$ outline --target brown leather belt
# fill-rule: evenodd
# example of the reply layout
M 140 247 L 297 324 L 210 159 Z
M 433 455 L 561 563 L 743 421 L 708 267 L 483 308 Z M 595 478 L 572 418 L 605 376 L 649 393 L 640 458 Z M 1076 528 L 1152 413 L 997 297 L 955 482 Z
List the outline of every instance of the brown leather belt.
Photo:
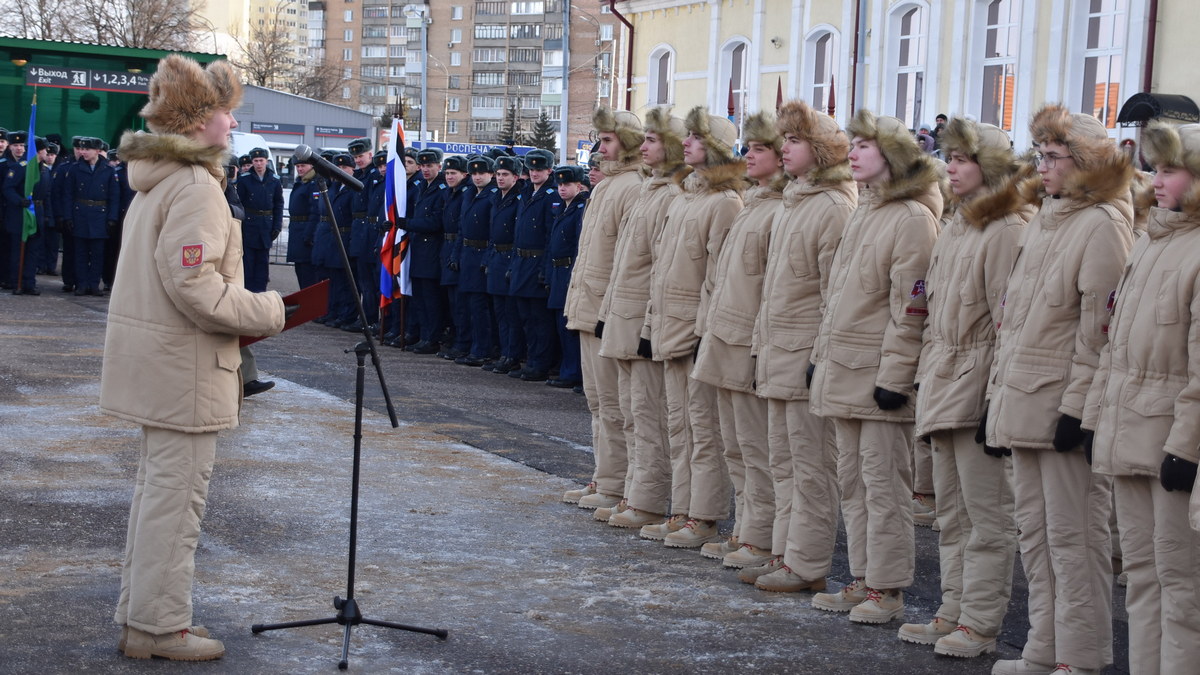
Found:
M 368 214 L 368 212 L 353 212 L 352 215 L 353 218 L 358 219 L 362 218 L 366 218 Z
M 479 249 L 486 249 L 488 244 L 488 240 L 467 239 L 463 240 L 464 245 L 474 248 Z
M 459 234 L 457 233 L 443 233 L 443 237 L 445 241 L 453 242 L 458 240 Z
M 273 216 L 275 211 L 271 210 L 248 210 L 247 213 L 254 216 Z
M 566 257 L 562 258 L 555 258 L 551 260 L 553 267 L 566 267 L 570 266 L 573 262 L 573 257 Z
M 493 248 L 498 252 L 504 253 L 508 252 L 512 250 L 513 246 L 512 244 L 495 244 Z
M 540 257 L 545 253 L 544 249 L 527 249 L 517 248 L 517 256 L 524 258 Z
M 87 206 L 98 207 L 107 207 L 109 202 L 105 201 L 91 200 L 80 199 L 76 199 L 74 203 Z

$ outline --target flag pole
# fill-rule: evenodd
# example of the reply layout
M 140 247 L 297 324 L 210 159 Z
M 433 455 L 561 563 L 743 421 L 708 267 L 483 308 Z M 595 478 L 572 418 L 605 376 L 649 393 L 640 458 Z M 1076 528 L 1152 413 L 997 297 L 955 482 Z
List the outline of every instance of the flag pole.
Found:
M 37 88 L 35 84 L 31 104 L 31 111 L 30 124 L 27 133 L 26 157 L 36 165 L 37 160 L 36 149 L 35 123 L 36 115 Z M 16 274 L 17 278 L 14 294 L 21 294 L 23 290 L 23 282 L 27 240 L 30 234 L 22 222 L 22 230 Z M 31 200 L 33 186 L 28 185 L 28 167 L 26 173 L 26 184 L 23 190 L 26 194 L 26 198 Z M 27 208 L 34 218 L 36 227 L 36 212 L 31 201 Z M 40 172 L 40 166 L 36 169 Z

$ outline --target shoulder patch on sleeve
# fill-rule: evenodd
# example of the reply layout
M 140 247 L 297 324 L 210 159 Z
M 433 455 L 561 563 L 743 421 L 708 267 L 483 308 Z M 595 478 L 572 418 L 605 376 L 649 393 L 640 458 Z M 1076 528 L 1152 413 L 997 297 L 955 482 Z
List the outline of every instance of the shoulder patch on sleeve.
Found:
M 181 256 L 181 264 L 183 268 L 199 267 L 203 262 L 203 244 L 194 244 L 192 245 L 186 245 L 182 247 Z

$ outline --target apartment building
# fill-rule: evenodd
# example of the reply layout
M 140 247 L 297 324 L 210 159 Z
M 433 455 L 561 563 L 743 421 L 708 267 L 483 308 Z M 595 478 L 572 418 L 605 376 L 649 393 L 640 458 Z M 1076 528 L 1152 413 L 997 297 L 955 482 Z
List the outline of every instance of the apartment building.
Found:
M 309 3 L 309 18 L 323 17 L 324 27 L 311 26 L 309 35 L 323 35 L 323 45 L 313 40 L 312 49 L 323 49 L 325 59 L 340 69 L 344 82 L 332 101 L 376 115 L 403 114 L 410 141 L 416 141 L 424 128 L 426 140 L 451 143 L 506 144 L 529 134 L 543 111 L 559 135 L 559 147 L 571 150 L 565 157 L 574 160 L 574 150 L 589 143 L 591 113 L 597 104 L 620 105 L 617 96 L 625 44 L 619 23 L 609 11 L 610 2 L 599 0 L 441 0 L 425 3 L 366 0 L 325 0 Z
M 301 64 L 309 58 L 309 0 L 223 0 L 195 4 L 199 26 L 197 30 L 198 49 L 226 54 L 234 63 L 247 59 L 247 50 L 253 51 L 255 43 L 261 44 L 264 33 L 279 31 L 279 41 L 289 46 L 290 57 Z

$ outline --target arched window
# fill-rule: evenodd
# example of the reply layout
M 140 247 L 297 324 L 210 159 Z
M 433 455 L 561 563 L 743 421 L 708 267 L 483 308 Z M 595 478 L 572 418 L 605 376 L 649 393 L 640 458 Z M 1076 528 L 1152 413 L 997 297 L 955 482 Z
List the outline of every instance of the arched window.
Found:
M 894 37 L 892 52 L 894 101 L 894 115 L 911 128 L 917 128 L 922 113 L 927 47 L 926 27 L 928 19 L 926 9 L 916 5 L 903 5 L 892 14 L 892 33 Z
M 1019 30 L 1020 0 L 984 0 L 986 4 L 986 18 L 982 64 L 982 87 L 979 118 L 981 122 L 994 125 L 1011 132 L 1013 128 L 1013 106 L 1016 82 L 1016 62 L 1019 45 Z
M 749 90 L 748 65 L 748 43 L 743 39 L 735 39 L 727 43 L 721 50 L 721 61 L 718 88 L 721 93 L 719 109 L 726 111 L 740 128 L 745 115 L 745 107 L 748 102 Z
M 648 102 L 652 105 L 668 104 L 672 102 L 675 59 L 674 50 L 667 46 L 658 46 L 650 55 L 648 72 L 649 93 Z
M 1080 111 L 1095 116 L 1109 129 L 1115 128 L 1120 102 L 1120 82 L 1123 65 L 1122 57 L 1127 27 L 1126 0 L 1089 0 L 1086 40 L 1083 56 L 1083 72 Z
M 836 35 L 830 31 L 819 31 L 810 36 L 806 44 L 806 62 L 810 64 L 807 81 L 810 106 L 819 111 L 832 114 L 834 75 L 836 68 Z

